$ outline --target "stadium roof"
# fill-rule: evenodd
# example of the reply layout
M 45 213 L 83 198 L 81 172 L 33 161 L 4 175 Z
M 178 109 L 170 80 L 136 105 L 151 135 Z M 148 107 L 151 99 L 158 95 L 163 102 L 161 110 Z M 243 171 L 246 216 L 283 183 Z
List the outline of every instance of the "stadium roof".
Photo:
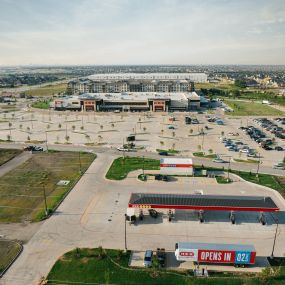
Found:
M 211 195 L 198 195 L 176 194 L 153 194 L 137 193 L 133 193 L 130 198 L 128 207 L 147 208 L 155 208 L 178 209 L 200 210 L 237 211 L 257 211 L 268 212 L 279 211 L 279 209 L 271 198 L 272 197 L 254 196 L 233 196 Z

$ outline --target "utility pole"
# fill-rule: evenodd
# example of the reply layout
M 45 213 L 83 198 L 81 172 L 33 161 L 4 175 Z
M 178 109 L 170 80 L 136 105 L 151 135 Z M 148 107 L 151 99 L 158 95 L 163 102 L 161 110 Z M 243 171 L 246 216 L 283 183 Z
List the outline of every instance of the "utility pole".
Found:
M 44 196 L 45 208 L 45 215 L 47 216 L 48 215 L 47 202 L 46 197 L 45 186 L 43 183 L 43 192 Z

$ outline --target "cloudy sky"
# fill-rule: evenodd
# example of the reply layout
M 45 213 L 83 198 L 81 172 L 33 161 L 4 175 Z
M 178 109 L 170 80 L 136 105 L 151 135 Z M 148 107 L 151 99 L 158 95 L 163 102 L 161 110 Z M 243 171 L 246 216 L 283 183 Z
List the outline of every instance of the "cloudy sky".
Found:
M 0 0 L 0 65 L 41 64 L 181 64 L 285 64 L 285 0 L 279 0 L 172 0 Z

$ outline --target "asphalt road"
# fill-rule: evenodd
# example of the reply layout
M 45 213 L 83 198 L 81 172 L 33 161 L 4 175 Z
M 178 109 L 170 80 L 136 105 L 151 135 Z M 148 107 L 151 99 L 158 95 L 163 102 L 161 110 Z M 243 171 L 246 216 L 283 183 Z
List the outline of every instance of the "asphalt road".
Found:
M 111 155 L 117 155 L 123 156 L 123 152 L 116 149 L 109 148 L 103 147 L 91 147 L 76 145 L 54 145 L 50 146 L 47 146 L 51 149 L 64 151 L 91 151 L 95 153 L 108 153 Z M 230 168 L 234 170 L 241 171 L 250 171 L 256 174 L 258 165 L 257 163 L 250 163 L 234 162 L 230 161 Z M 222 168 L 223 166 L 226 171 L 229 165 L 228 163 L 216 163 L 209 159 L 205 158 L 193 157 L 193 161 L 195 165 L 202 165 L 210 167 L 217 167 Z M 285 172 L 284 170 L 277 170 L 267 166 L 260 164 L 259 169 L 259 173 L 269 174 L 273 175 L 284 176 Z M 162 157 L 156 153 L 152 152 L 140 151 L 135 152 L 125 152 L 125 156 L 143 156 L 158 159 Z M 1 143 L 0 148 L 13 148 L 22 149 L 24 146 L 24 144 Z M 45 148 L 45 144 L 41 145 Z

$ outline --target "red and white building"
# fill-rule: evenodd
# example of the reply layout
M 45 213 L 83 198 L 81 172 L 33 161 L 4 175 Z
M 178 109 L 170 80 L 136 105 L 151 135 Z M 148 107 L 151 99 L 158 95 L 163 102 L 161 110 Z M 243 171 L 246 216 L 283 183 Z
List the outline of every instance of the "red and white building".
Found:
M 162 158 L 160 161 L 160 174 L 167 175 L 193 175 L 193 162 L 191 158 Z

